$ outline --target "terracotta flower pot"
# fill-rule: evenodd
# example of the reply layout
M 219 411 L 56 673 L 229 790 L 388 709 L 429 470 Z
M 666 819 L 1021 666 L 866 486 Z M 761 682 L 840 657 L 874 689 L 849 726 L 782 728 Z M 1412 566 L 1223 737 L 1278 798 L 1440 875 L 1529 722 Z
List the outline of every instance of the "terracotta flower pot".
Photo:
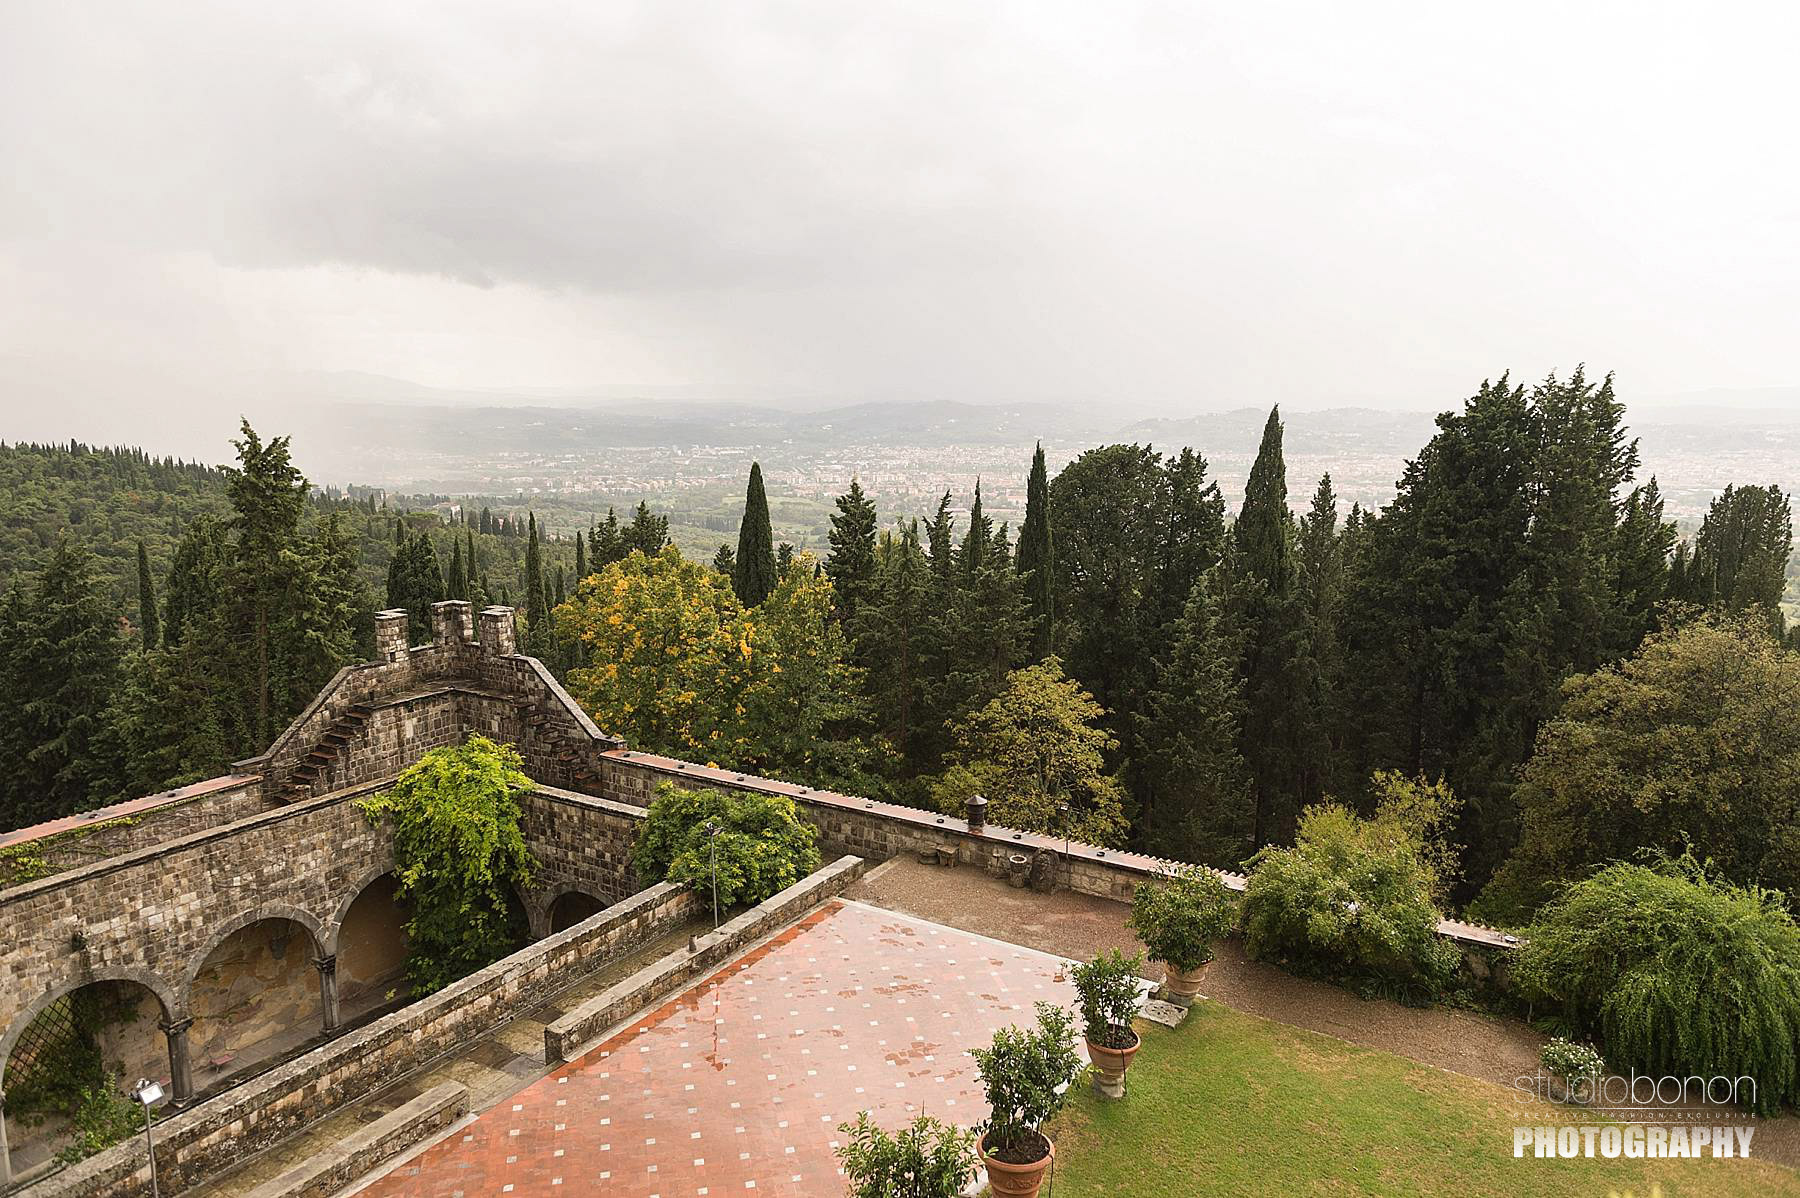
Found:
M 1167 965 L 1164 987 L 1164 1000 L 1183 1007 L 1189 1006 L 1197 996 L 1211 962 L 1209 961 L 1191 970 L 1180 970 L 1172 965 Z
M 1087 1041 L 1088 1054 L 1094 1068 L 1093 1084 L 1097 1092 L 1108 1098 L 1122 1098 L 1125 1092 L 1124 1081 L 1126 1072 L 1141 1045 L 1141 1038 L 1133 1031 L 1133 1042 L 1129 1048 L 1117 1049 Z
M 980 1140 L 980 1155 L 988 1177 L 989 1189 L 993 1195 L 1009 1198 L 1037 1198 L 1044 1176 L 1054 1158 L 1054 1143 L 1044 1136 L 1047 1151 L 1042 1158 L 1029 1164 L 1012 1164 L 992 1157 L 988 1154 L 986 1136 Z

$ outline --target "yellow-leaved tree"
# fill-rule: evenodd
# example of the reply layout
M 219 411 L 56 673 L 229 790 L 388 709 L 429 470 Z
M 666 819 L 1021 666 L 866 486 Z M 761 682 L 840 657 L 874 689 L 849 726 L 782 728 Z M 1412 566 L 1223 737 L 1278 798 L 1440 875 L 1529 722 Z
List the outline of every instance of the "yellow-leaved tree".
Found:
M 570 674 L 570 690 L 603 730 L 624 737 L 633 748 L 739 769 L 756 770 L 821 784 L 834 784 L 845 776 L 842 758 L 857 709 L 856 671 L 847 664 L 844 636 L 832 613 L 831 585 L 807 554 L 797 555 L 765 602 L 748 610 L 738 601 L 727 574 L 684 559 L 674 547 L 650 557 L 637 551 L 584 580 L 555 616 L 564 635 L 581 640 L 589 665 Z

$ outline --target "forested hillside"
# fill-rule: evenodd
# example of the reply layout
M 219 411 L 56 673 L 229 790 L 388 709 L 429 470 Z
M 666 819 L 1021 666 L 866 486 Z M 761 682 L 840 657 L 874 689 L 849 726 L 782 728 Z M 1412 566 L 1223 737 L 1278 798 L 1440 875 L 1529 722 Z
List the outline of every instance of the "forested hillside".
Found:
M 603 728 L 647 749 L 953 811 L 981 792 L 995 821 L 1227 867 L 1294 839 L 1306 811 L 1333 800 L 1370 813 L 1383 776 L 1423 780 L 1443 795 L 1447 898 L 1508 917 L 1527 915 L 1564 876 L 1643 845 L 1710 852 L 1740 880 L 1800 893 L 1800 804 L 1787 769 L 1706 772 L 1759 717 L 1715 704 L 1660 748 L 1640 743 L 1657 730 L 1606 725 L 1612 671 L 1639 669 L 1646 702 L 1674 704 L 1684 669 L 1655 661 L 1761 663 L 1722 684 L 1767 696 L 1781 727 L 1800 726 L 1800 701 L 1767 680 L 1790 677 L 1795 659 L 1780 607 L 1793 538 L 1788 496 L 1753 479 L 1726 487 L 1693 535 L 1678 539 L 1654 478 L 1644 478 L 1613 384 L 1577 374 L 1525 387 L 1501 377 L 1440 418 L 1383 509 L 1341 511 L 1329 477 L 1289 482 L 1279 412 L 1270 413 L 1242 501 L 1233 513 L 1197 448 L 1096 446 L 1050 477 L 1041 451 L 1025 464 L 1027 510 L 1017 531 L 988 517 L 980 494 L 943 496 L 929 512 L 881 513 L 853 478 L 837 501 L 823 560 L 775 541 L 759 468 L 752 466 L 736 538 L 700 562 L 669 546 L 668 518 L 642 504 L 563 539 L 546 535 L 532 511 L 497 503 L 316 493 L 290 464 L 286 443 L 244 429 L 236 465 L 215 469 L 75 446 L 9 448 L 0 669 L 9 690 L 0 822 L 16 825 L 210 774 L 259 749 L 341 663 L 367 655 L 371 611 L 404 606 L 423 628 L 431 603 L 450 596 L 519 607 L 525 648 L 558 672 Z M 1568 746 L 1606 741 L 1692 787 L 1691 812 L 1733 809 L 1759 845 L 1712 842 L 1729 831 L 1692 815 L 1630 831 L 1581 827 L 1583 799 L 1557 782 L 1581 775 Z M 1786 763 L 1785 739 L 1764 750 Z

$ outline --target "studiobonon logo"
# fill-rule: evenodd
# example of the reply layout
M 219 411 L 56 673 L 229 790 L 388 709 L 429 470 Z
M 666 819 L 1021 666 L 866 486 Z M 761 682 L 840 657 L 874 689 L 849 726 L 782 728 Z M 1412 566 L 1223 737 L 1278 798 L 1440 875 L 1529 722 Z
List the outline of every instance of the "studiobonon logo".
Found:
M 1749 1157 L 1756 1128 L 1746 1111 L 1755 1108 L 1756 1080 L 1750 1076 L 1644 1075 L 1633 1072 L 1627 1075 L 1597 1074 L 1565 1078 L 1541 1073 L 1517 1077 L 1514 1090 L 1539 1102 L 1559 1104 L 1558 1111 L 1579 1116 L 1569 1123 L 1543 1124 L 1536 1121 L 1544 1111 L 1539 1105 L 1530 1112 L 1533 1121 L 1513 1126 L 1513 1156 L 1543 1158 L 1582 1157 L 1670 1159 Z

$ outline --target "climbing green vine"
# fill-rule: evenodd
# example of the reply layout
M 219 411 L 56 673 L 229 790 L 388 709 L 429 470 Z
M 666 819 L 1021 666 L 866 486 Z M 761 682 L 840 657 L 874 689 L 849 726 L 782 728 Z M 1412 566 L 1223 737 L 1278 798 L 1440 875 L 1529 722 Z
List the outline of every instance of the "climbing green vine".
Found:
M 358 803 L 373 824 L 387 818 L 394 828 L 398 901 L 407 909 L 408 975 L 415 997 L 433 992 L 509 954 L 524 939 L 524 919 L 512 893 L 530 885 L 535 864 L 523 838 L 519 797 L 532 786 L 516 749 L 475 735 L 463 745 L 432 750 L 400 775 L 393 788 Z
M 121 816 L 0 849 L 0 887 L 22 885 L 75 866 L 67 862 L 53 862 L 45 855 L 48 848 L 55 847 L 65 850 L 78 846 L 102 831 L 133 826 L 139 821 L 135 816 Z

